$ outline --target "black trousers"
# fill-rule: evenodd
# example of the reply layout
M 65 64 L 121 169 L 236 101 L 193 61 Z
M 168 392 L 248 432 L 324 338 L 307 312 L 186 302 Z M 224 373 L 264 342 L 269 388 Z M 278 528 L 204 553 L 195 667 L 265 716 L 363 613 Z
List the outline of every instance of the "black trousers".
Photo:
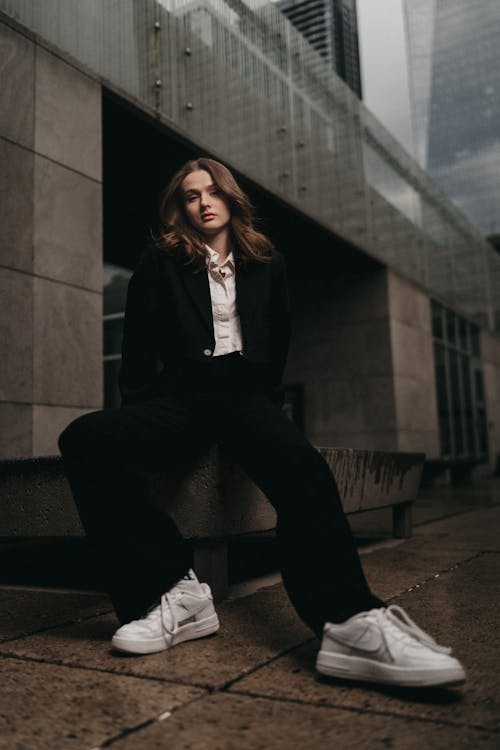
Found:
M 136 618 L 186 573 L 191 564 L 191 550 L 171 519 L 148 502 L 147 473 L 173 468 L 188 468 L 214 443 L 235 460 L 272 503 L 277 512 L 277 537 L 284 585 L 300 617 L 320 636 L 325 621 L 340 622 L 361 611 L 386 605 L 369 590 L 333 476 L 325 460 L 271 398 L 265 386 L 265 370 L 236 353 L 186 366 L 176 386 L 170 386 L 163 395 L 142 403 L 88 413 L 72 421 L 58 439 L 66 473 L 87 537 L 101 559 L 104 581 L 121 624 Z

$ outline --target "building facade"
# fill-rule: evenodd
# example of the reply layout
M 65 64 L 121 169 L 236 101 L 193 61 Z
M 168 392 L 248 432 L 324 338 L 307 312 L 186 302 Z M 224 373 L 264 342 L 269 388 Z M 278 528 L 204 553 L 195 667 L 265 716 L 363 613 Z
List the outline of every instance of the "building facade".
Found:
M 347 84 L 357 95 L 361 99 L 362 93 L 358 35 L 356 0 L 279 0 L 276 5 L 287 17 L 298 30 L 322 56 L 328 64 Z
M 159 191 L 179 165 L 196 154 L 209 154 L 233 168 L 258 207 L 262 219 L 286 257 L 292 298 L 293 336 L 284 381 L 289 393 L 287 407 L 315 444 L 386 450 L 424 451 L 431 460 L 476 462 L 493 469 L 500 450 L 500 258 L 274 5 L 232 0 L 200 3 L 140 1 L 93 5 L 67 0 L 38 4 L 0 0 L 0 38 L 5 86 L 1 89 L 2 219 L 0 223 L 2 354 L 0 389 L 0 453 L 4 457 L 57 454 L 57 435 L 78 414 L 115 404 L 126 286 L 155 212 Z
M 445 192 L 485 236 L 500 234 L 500 4 L 494 0 L 406 0 L 405 7 L 415 144 L 415 151 L 420 162 Z

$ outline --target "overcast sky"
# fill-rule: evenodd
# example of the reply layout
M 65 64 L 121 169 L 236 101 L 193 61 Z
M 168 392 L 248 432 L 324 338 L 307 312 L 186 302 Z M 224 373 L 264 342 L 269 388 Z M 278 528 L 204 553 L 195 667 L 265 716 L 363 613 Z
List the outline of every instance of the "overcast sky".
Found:
M 363 100 L 366 105 L 409 152 L 413 153 L 410 119 L 410 113 L 403 13 L 403 0 L 357 0 L 358 26 L 362 74 Z

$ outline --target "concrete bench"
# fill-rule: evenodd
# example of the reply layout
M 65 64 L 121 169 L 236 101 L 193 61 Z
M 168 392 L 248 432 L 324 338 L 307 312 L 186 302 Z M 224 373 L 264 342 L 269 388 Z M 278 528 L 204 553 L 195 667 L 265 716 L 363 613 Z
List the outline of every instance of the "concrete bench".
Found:
M 169 512 L 185 537 L 193 542 L 195 568 L 200 576 L 211 583 L 216 599 L 221 600 L 227 593 L 227 541 L 234 537 L 268 532 L 274 529 L 276 520 L 275 511 L 262 493 L 248 478 L 245 473 L 221 454 L 217 446 L 213 447 L 188 473 L 159 473 L 148 476 L 152 502 Z M 5 538 L 80 537 L 83 532 L 59 456 L 0 461 L 0 534 Z M 376 452 L 317 446 L 336 478 L 345 512 L 349 514 L 387 507 L 393 507 L 393 532 L 396 537 L 409 537 L 411 533 L 411 504 L 417 498 L 425 454 Z

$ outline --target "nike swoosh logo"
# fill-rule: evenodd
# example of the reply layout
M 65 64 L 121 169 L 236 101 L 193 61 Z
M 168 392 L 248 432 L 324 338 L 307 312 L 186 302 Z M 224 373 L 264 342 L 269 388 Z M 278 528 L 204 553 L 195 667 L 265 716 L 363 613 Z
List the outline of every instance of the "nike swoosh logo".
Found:
M 367 629 L 358 637 L 347 634 L 335 633 L 329 635 L 341 644 L 360 651 L 373 653 L 379 651 L 382 645 L 382 635 L 378 632 Z
M 177 622 L 178 626 L 182 626 L 189 623 L 194 622 L 196 621 L 196 617 L 195 615 L 191 615 L 186 618 Z

